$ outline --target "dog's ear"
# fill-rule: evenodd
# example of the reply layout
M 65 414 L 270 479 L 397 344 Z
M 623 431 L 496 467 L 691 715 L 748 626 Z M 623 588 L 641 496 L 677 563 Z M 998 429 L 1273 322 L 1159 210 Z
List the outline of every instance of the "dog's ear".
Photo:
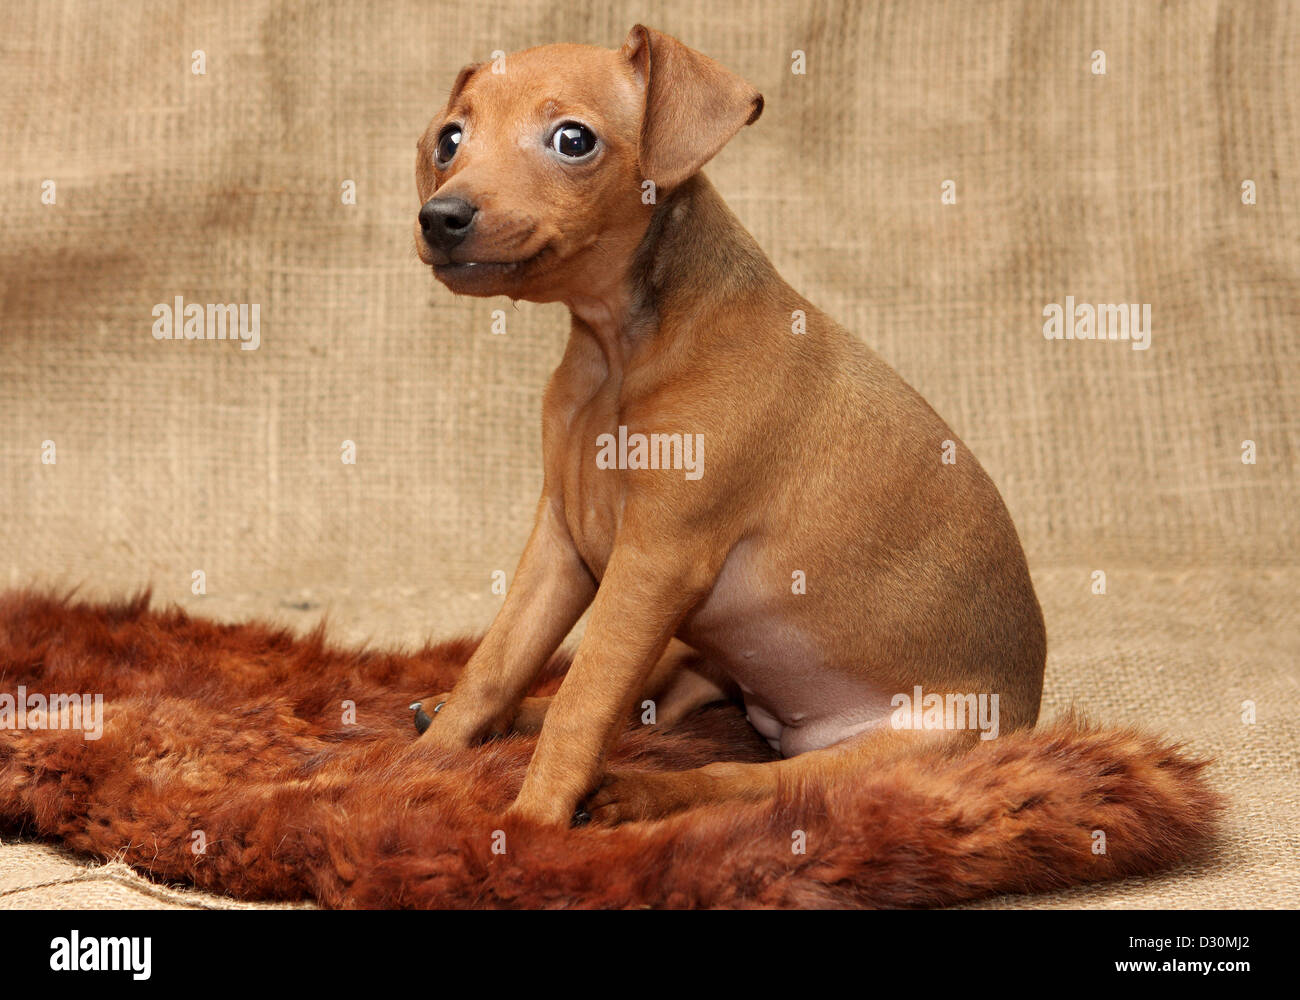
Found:
M 695 173 L 723 147 L 741 127 L 756 121 L 763 108 L 763 97 L 742 78 L 706 56 L 671 37 L 639 24 L 633 27 L 622 49 L 643 89 L 644 105 L 639 150 L 641 173 L 661 190 L 670 190 Z
M 483 63 L 472 63 L 464 66 L 459 72 L 453 84 L 446 106 L 449 110 L 476 71 L 482 67 Z

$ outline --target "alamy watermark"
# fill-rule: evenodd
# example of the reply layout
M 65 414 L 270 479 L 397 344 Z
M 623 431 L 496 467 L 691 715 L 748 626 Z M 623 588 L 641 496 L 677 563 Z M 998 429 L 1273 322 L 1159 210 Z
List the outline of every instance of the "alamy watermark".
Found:
M 135 981 L 145 981 L 151 978 L 151 951 L 152 939 L 148 937 L 114 937 L 82 936 L 74 928 L 67 937 L 56 937 L 51 940 L 50 970 L 58 972 L 130 972 Z
M 699 480 L 703 474 L 703 434 L 648 434 L 637 433 L 629 434 L 627 426 L 619 425 L 617 438 L 611 433 L 599 434 L 596 440 L 597 449 L 596 464 L 598 469 L 644 469 L 659 470 L 663 469 L 684 470 L 686 480 Z
M 172 303 L 159 303 L 153 306 L 151 314 L 154 318 L 151 335 L 157 340 L 239 340 L 241 350 L 257 350 L 260 345 L 260 304 L 237 303 L 227 304 L 210 304 L 185 303 L 182 296 L 177 295 Z
M 103 694 L 75 694 L 28 694 L 26 687 L 19 684 L 16 695 L 0 692 L 0 730 L 82 730 L 87 741 L 99 740 L 103 733 Z
M 894 710 L 889 721 L 895 730 L 979 730 L 981 740 L 997 739 L 1000 731 L 999 716 L 999 695 L 995 693 L 925 693 L 918 684 L 911 693 L 894 694 L 890 702 Z
M 1042 315 L 1047 319 L 1043 326 L 1043 337 L 1048 340 L 1094 340 L 1129 341 L 1133 350 L 1147 350 L 1151 342 L 1151 307 L 1149 303 L 1138 304 L 1076 303 L 1073 296 L 1066 296 L 1064 305 L 1052 302 L 1043 308 Z

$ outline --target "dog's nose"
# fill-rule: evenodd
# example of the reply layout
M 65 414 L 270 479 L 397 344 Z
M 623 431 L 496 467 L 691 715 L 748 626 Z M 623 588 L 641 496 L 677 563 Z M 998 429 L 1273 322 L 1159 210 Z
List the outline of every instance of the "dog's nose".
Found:
M 431 199 L 424 204 L 419 213 L 419 220 L 424 238 L 431 247 L 448 252 L 461 243 L 467 236 L 477 212 L 477 208 L 459 197 L 442 197 Z

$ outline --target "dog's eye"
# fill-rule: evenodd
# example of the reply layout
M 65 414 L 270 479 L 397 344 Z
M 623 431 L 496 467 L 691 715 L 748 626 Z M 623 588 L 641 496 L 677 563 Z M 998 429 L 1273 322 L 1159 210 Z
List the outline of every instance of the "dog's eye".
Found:
M 462 135 L 462 131 L 459 125 L 450 125 L 445 127 L 439 135 L 435 148 L 435 165 L 444 169 L 450 162 L 457 152 Z
M 586 156 L 595 149 L 597 141 L 595 134 L 583 124 L 568 122 L 560 125 L 553 134 L 551 144 L 555 151 L 566 157 L 579 158 Z

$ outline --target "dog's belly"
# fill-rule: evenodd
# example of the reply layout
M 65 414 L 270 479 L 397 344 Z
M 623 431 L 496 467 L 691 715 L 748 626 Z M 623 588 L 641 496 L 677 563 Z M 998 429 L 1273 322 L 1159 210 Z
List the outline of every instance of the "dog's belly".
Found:
M 744 693 L 746 719 L 771 746 L 787 758 L 840 743 L 862 733 L 888 724 L 888 713 L 881 715 L 873 710 L 863 712 L 841 711 L 846 706 L 835 706 L 835 710 L 805 717 L 802 712 L 784 713 L 798 721 L 790 722 L 784 721 L 770 710 L 751 693 Z
M 712 660 L 742 689 L 749 722 L 785 758 L 836 744 L 865 731 L 889 725 L 893 693 L 872 682 L 867 664 L 835 662 L 835 651 L 820 646 L 812 636 L 782 616 L 772 600 L 770 587 L 760 586 L 753 571 L 753 552 L 737 549 L 728 560 L 711 593 L 682 630 L 682 638 Z

